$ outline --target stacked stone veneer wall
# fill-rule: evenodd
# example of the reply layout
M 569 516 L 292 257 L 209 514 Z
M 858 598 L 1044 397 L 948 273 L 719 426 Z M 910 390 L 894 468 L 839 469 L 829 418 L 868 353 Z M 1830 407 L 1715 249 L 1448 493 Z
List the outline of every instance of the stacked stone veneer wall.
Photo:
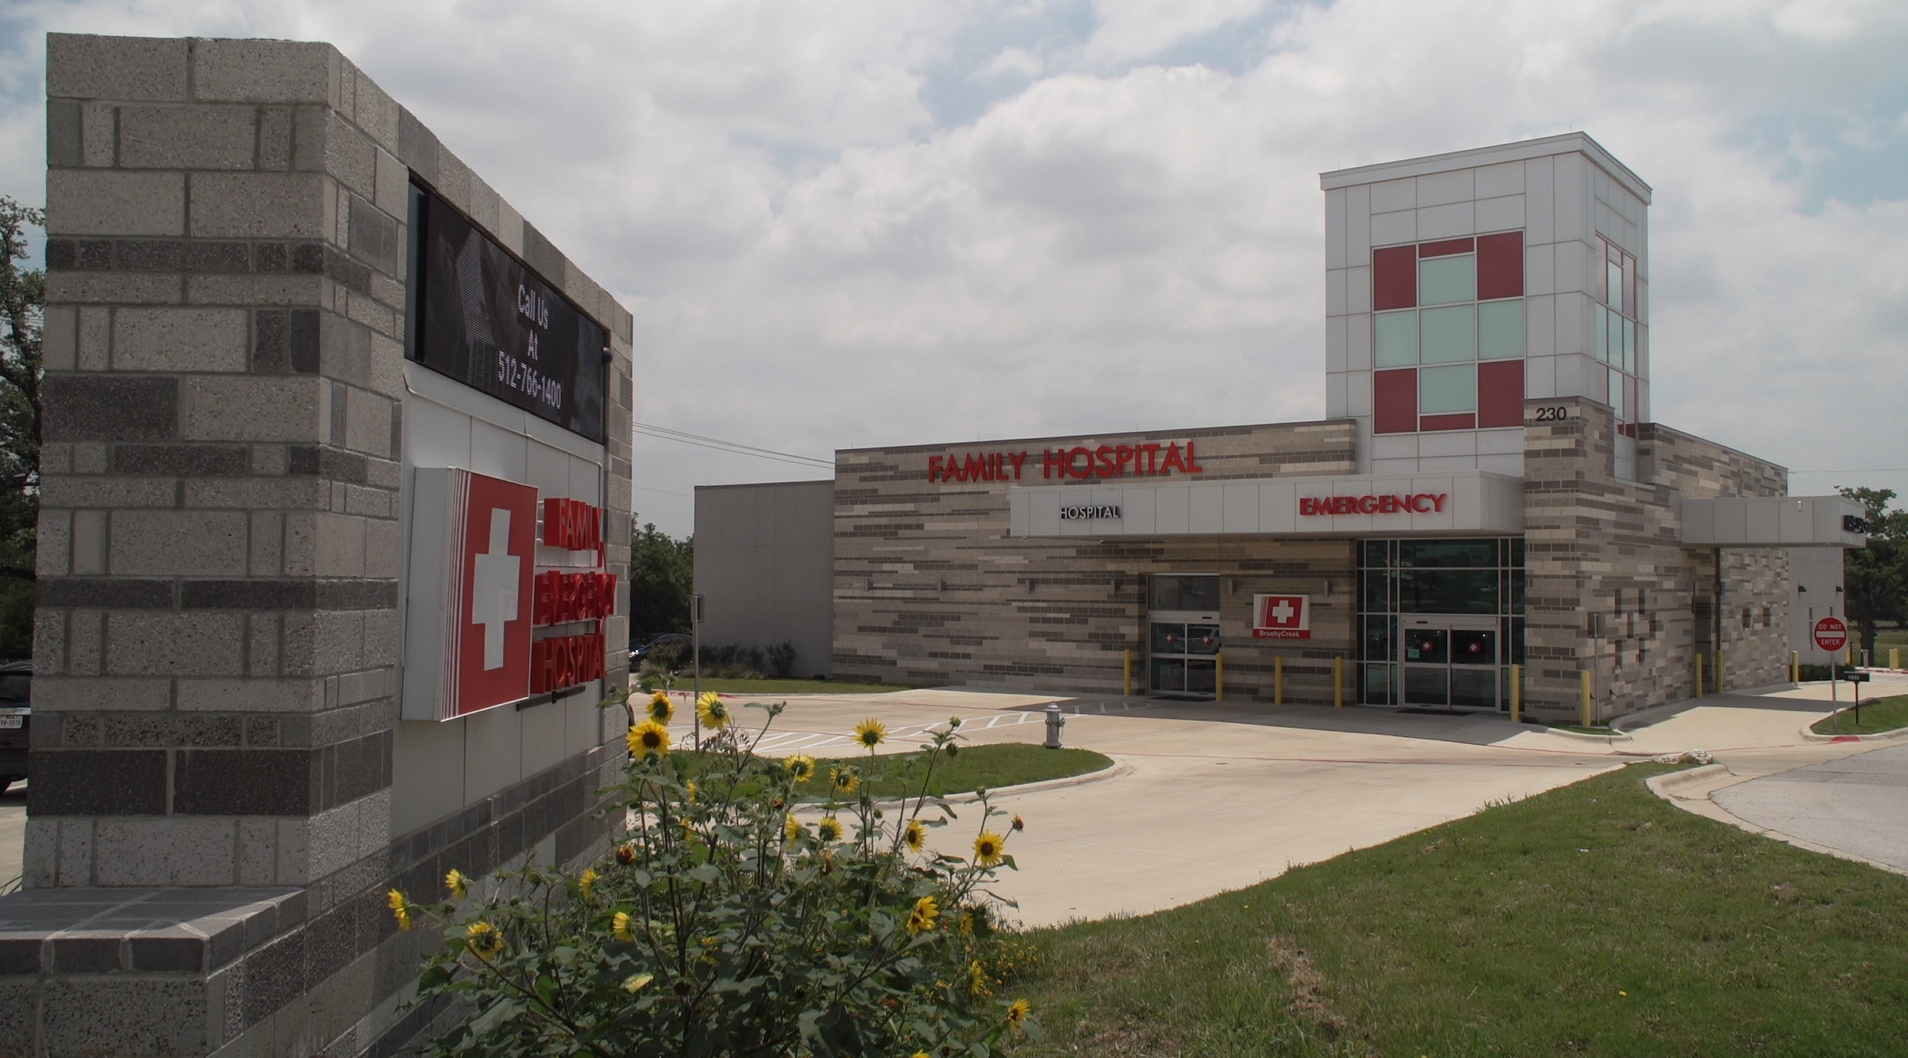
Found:
M 273 41 L 146 39 L 52 35 L 48 42 L 48 299 L 35 734 L 23 894 L 0 900 L 0 1008 L 30 1013 L 0 1018 L 0 1053 L 363 1053 L 401 1041 L 424 1023 L 389 1019 L 429 937 L 395 934 L 381 892 L 395 883 L 428 897 L 449 865 L 480 873 L 527 854 L 570 860 L 602 837 L 596 794 L 621 761 L 616 715 L 558 724 L 554 751 L 539 759 L 507 738 L 492 750 L 509 758 L 481 784 L 458 771 L 444 813 L 394 830 L 394 769 L 403 765 L 395 706 L 406 388 L 403 357 L 407 184 L 414 173 L 544 276 L 611 332 L 606 494 L 610 570 L 628 569 L 632 318 L 408 113 L 329 45 Z M 165 955 L 97 935 L 84 951 L 55 931 L 37 892 L 83 910 L 199 886 L 200 898 L 152 897 L 169 915 L 225 886 L 273 895 L 270 925 Z M 139 1032 L 123 1034 L 87 1011 L 136 1011 Z M 610 682 L 625 676 L 626 654 L 609 650 Z M 619 648 L 628 632 L 620 616 L 605 631 Z
M 1114 436 L 1051 438 L 838 452 L 835 491 L 835 676 L 902 682 L 953 682 L 1106 693 L 1122 690 L 1122 652 L 1132 650 L 1135 688 L 1144 687 L 1145 574 L 1178 572 L 1224 574 L 1221 617 L 1228 699 L 1272 699 L 1273 656 L 1285 656 L 1289 701 L 1331 701 L 1331 658 L 1352 653 L 1356 574 L 1351 541 L 1341 540 L 1195 539 L 1162 541 L 1010 538 L 1009 489 L 1014 485 L 1091 486 L 1091 481 L 1042 480 L 1039 467 L 1042 449 L 1106 444 L 1195 443 L 1203 480 L 1354 473 L 1355 425 L 1347 420 Z M 1311 641 L 1281 645 L 1251 639 L 1251 594 L 1276 591 L 1311 594 L 1315 602 Z M 929 457 L 1024 450 L 1031 452 L 1020 481 L 928 482 Z
M 1525 698 L 1534 714 L 1575 718 L 1580 706 L 1581 672 L 1591 671 L 1596 715 L 1603 719 L 1695 695 L 1695 651 L 1712 639 L 1716 600 L 1720 589 L 1724 615 L 1725 686 L 1760 686 L 1785 679 L 1787 660 L 1787 554 L 1779 549 L 1722 549 L 1686 548 L 1680 544 L 1680 499 L 1786 494 L 1786 474 L 1780 467 L 1658 424 L 1638 427 L 1639 482 L 1621 480 L 1614 473 L 1615 421 L 1608 406 L 1580 398 L 1544 399 L 1530 404 L 1569 408 L 1564 421 L 1527 424 L 1525 431 L 1527 610 Z

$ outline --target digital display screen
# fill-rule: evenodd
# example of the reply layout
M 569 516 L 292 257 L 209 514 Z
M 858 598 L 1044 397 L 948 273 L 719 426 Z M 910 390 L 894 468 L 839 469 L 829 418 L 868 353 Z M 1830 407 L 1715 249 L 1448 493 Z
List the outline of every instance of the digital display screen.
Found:
M 604 330 L 504 249 L 428 190 L 412 185 L 412 313 L 414 332 L 407 355 L 429 368 L 598 443 L 603 442 L 607 340 Z

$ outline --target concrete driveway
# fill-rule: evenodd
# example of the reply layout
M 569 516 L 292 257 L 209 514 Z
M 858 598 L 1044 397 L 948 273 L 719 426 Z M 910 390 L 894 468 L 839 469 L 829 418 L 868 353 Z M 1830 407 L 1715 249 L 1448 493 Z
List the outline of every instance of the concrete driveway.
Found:
M 1248 703 L 1177 703 L 944 689 L 857 696 L 795 698 L 761 748 L 769 753 L 851 754 L 850 729 L 861 717 L 877 716 L 890 726 L 890 750 L 956 714 L 973 743 L 1042 740 L 1044 705 L 1056 701 L 1069 713 L 1064 742 L 1113 756 L 1118 768 L 1097 780 L 1003 793 L 995 804 L 1025 817 L 1029 829 L 1007 841 L 1021 869 L 1002 880 L 999 894 L 1017 901 L 1027 925 L 1162 910 L 1263 880 L 1296 866 L 1379 843 L 1474 812 L 1489 803 L 1526 797 L 1635 760 L 1704 748 L 1730 767 L 1734 782 L 1819 765 L 1872 751 L 1874 743 L 1810 743 L 1800 731 L 1835 707 L 1824 685 L 1759 694 L 1729 694 L 1658 709 L 1629 719 L 1634 730 L 1615 740 L 1574 737 L 1488 715 L 1450 716 Z M 944 850 L 964 855 L 980 820 L 970 808 L 956 825 L 935 832 Z M 1908 691 L 1908 680 L 1898 677 L 1871 688 L 1875 695 Z
M 1908 745 L 1897 744 L 1730 785 L 1712 792 L 1709 798 L 1728 813 L 1751 824 L 1908 873 Z
M 1018 902 L 1023 922 L 1036 925 L 1169 908 L 1275 876 L 1288 868 L 1382 842 L 1473 812 L 1490 802 L 1522 798 L 1620 765 L 1607 746 L 1566 741 L 1492 717 L 1410 715 L 1353 709 L 1094 699 L 933 689 L 867 696 L 794 699 L 762 751 L 850 755 L 849 730 L 861 717 L 876 716 L 890 726 L 890 749 L 905 745 L 919 731 L 959 714 L 973 743 L 1043 740 L 1043 706 L 1057 700 L 1069 711 L 1065 742 L 1114 757 L 1118 769 L 1096 780 L 1002 794 L 995 804 L 1026 819 L 1029 828 L 1007 840 L 1020 871 L 1006 873 L 998 894 Z M 980 822 L 978 808 L 964 807 L 959 822 L 935 833 L 940 848 L 965 855 Z

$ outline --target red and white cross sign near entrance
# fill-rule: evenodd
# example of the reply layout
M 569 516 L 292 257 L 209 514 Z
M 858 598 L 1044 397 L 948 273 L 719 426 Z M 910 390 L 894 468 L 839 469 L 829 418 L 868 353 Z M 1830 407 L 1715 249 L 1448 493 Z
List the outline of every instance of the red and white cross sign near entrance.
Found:
M 1302 595 L 1284 595 L 1256 594 L 1253 598 L 1254 626 L 1252 635 L 1256 638 L 1295 639 L 1309 639 L 1309 597 Z
M 1826 617 L 1819 620 L 1814 627 L 1814 642 L 1819 649 L 1832 653 L 1842 650 L 1848 643 L 1847 628 L 1842 620 L 1832 617 Z

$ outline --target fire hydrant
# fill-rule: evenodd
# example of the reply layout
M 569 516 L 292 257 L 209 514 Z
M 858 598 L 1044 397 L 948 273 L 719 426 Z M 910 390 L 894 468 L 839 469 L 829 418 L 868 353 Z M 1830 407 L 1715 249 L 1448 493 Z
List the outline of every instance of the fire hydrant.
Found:
M 1062 748 L 1061 731 L 1066 721 L 1058 704 L 1050 704 L 1045 708 L 1046 738 L 1043 747 L 1054 749 Z

